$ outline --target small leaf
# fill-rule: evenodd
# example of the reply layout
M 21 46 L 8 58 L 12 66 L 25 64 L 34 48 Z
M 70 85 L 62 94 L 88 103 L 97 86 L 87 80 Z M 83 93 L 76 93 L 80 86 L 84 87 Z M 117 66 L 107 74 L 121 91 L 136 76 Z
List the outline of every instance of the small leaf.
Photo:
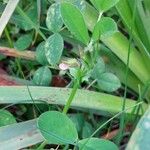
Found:
M 64 22 L 67 27 L 76 38 L 80 41 L 86 45 L 87 45 L 89 41 L 89 37 L 87 28 L 84 21 L 83 17 L 79 9 L 70 3 L 63 2 L 61 5 L 61 14 Z
M 94 28 L 92 38 L 94 41 L 97 41 L 101 38 L 106 38 L 112 35 L 118 31 L 117 26 L 114 20 L 108 17 L 104 17 L 98 22 L 97 22 Z
M 87 138 L 91 136 L 94 131 L 92 125 L 90 123 L 86 122 L 85 121 L 82 131 L 82 138 Z
M 120 1 L 118 0 L 90 0 L 91 2 L 99 12 L 104 12 L 108 10 L 114 6 Z
M 90 138 L 88 141 L 88 137 L 87 139 L 80 140 L 79 143 L 79 150 L 82 150 L 80 149 L 85 150 L 118 150 L 117 146 L 112 142 L 107 140 L 95 138 Z
M 47 39 L 45 45 L 45 54 L 48 61 L 51 65 L 53 65 L 57 64 L 60 60 L 63 50 L 64 45 L 63 40 L 63 39 L 60 34 L 56 33 L 54 34 Z
M 56 111 L 49 111 L 44 113 L 39 117 L 38 122 L 38 126 L 44 138 L 51 144 L 72 144 L 76 142 L 78 138 L 77 130 L 76 130 L 75 126 L 71 120 L 64 114 Z
M 49 86 L 52 79 L 52 74 L 50 70 L 47 66 L 43 66 L 45 67 L 40 67 L 34 74 L 33 78 L 33 82 L 37 85 L 44 86 Z
M 29 47 L 32 42 L 32 35 L 30 34 L 25 34 L 27 35 L 22 35 L 22 36 L 18 38 L 18 40 L 14 43 L 14 47 L 18 50 L 24 50 Z
M 48 65 L 49 64 L 46 57 L 45 53 L 45 49 L 44 45 L 45 47 L 45 42 L 42 42 L 37 46 L 36 51 L 36 59 L 40 64 L 44 65 Z
M 97 62 L 92 70 L 91 75 L 92 78 L 97 79 L 101 76 L 101 74 L 105 72 L 105 64 L 102 58 L 100 57 L 97 61 Z
M 59 32 L 63 25 L 63 22 L 61 16 L 60 8 L 60 4 L 56 3 L 54 3 L 54 4 L 50 6 L 47 12 L 46 24 L 50 31 L 57 32 Z
M 101 75 L 98 79 L 98 84 L 101 89 L 109 92 L 112 92 L 118 89 L 121 85 L 120 81 L 114 74 L 110 73 L 105 73 L 101 74 Z
M 0 127 L 7 125 L 9 125 L 15 123 L 16 123 L 15 117 L 9 112 L 10 111 L 0 109 Z

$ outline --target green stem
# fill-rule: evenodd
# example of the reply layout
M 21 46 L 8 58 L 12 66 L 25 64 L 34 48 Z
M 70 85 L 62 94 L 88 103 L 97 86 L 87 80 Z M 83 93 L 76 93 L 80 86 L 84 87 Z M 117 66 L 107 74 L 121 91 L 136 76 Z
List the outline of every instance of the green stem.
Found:
M 64 112 L 66 114 L 68 110 L 69 109 L 72 102 L 76 93 L 79 86 L 79 81 L 80 80 L 76 79 L 72 90 L 68 100 L 67 101 L 67 102 L 63 110 L 63 114 Z
M 113 120 L 119 116 L 123 113 L 130 109 L 134 109 L 132 108 L 142 105 L 143 102 L 140 102 L 138 103 L 133 106 L 127 108 L 121 111 L 109 119 L 95 130 L 92 134 L 86 141 L 83 145 L 80 150 L 83 150 L 84 147 L 88 142 L 96 133 L 100 131 L 100 129 L 102 129 L 104 127 Z
M 82 70 L 78 69 L 77 73 L 76 78 L 74 81 L 74 83 L 73 88 L 69 97 L 65 106 L 63 110 L 63 113 L 66 114 L 67 113 L 74 98 L 80 83 L 80 78 L 81 80 L 80 75 L 80 71 Z
M 5 27 L 4 32 L 5 30 L 5 34 L 7 38 L 9 44 L 12 49 L 13 46 L 13 41 L 12 41 L 9 33 L 7 27 Z
M 130 56 L 131 50 L 132 34 L 135 18 L 136 8 L 136 4 L 137 4 L 135 0 L 135 2 L 133 16 L 132 24 L 130 32 L 129 47 L 128 49 L 127 62 L 125 76 L 125 88 L 123 100 L 122 109 L 123 112 L 120 118 L 119 131 L 117 138 L 116 143 L 119 145 L 123 136 L 124 131 L 122 130 L 124 130 L 125 122 L 125 113 L 124 113 L 126 102 L 127 91 L 128 85 L 128 80 L 129 68 Z

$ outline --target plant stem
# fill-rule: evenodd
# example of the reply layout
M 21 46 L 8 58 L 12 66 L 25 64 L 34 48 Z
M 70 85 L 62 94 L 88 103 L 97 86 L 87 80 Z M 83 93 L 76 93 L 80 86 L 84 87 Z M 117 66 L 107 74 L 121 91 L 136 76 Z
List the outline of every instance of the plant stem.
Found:
M 109 123 L 114 119 L 121 115 L 123 113 L 127 111 L 128 110 L 141 105 L 143 102 L 140 102 L 138 103 L 133 106 L 127 108 L 121 111 L 109 119 L 104 123 L 100 126 L 98 126 L 100 127 L 96 129 L 93 133 L 87 140 L 83 145 L 80 150 L 82 150 L 84 147 L 93 136 L 101 129 Z
M 129 67 L 130 57 L 131 49 L 132 35 L 132 31 L 134 24 L 135 19 L 136 7 L 136 0 L 135 2 L 133 15 L 132 26 L 131 24 L 130 34 L 129 45 L 127 58 L 127 62 L 125 76 L 125 88 L 123 100 L 122 109 L 123 112 L 120 118 L 119 131 L 116 141 L 117 144 L 119 145 L 123 136 L 123 132 L 125 124 L 125 111 L 124 113 L 126 102 L 126 98 L 127 94 L 128 82 L 127 84 L 128 80 Z
M 11 48 L 13 47 L 13 41 L 12 41 L 9 33 L 7 27 L 5 27 L 4 31 L 6 36 L 8 40 L 8 42 Z
M 75 78 L 73 88 L 69 97 L 65 106 L 63 110 L 63 113 L 66 114 L 68 110 L 69 109 L 72 102 L 74 98 L 80 83 L 80 78 L 81 80 L 80 75 L 80 71 L 82 70 L 78 69 L 76 76 L 76 80 Z

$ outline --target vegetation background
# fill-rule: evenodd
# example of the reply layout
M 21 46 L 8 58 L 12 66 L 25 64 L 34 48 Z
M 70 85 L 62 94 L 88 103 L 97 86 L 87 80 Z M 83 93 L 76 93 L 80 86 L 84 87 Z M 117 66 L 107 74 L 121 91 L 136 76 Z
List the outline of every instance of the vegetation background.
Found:
M 4 150 L 13 149 L 55 149 L 104 150 L 131 149 L 150 150 L 150 110 L 149 106 L 150 98 L 150 15 L 150 0 L 29 0 L 0 0 L 0 104 L 0 149 Z

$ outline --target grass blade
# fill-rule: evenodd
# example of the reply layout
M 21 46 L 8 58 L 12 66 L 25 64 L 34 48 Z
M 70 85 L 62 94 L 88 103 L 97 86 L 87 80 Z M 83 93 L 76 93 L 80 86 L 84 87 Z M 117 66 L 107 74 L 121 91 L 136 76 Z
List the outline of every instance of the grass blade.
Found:
M 1 17 L 0 20 L 0 38 L 2 34 L 2 33 L 6 26 L 14 11 L 19 1 L 20 0 L 9 0 L 9 1 L 6 6 L 4 12 L 3 12 Z
M 84 90 L 77 90 L 76 96 L 75 96 L 74 100 L 71 105 L 74 109 L 75 108 L 86 111 L 92 110 L 91 111 L 97 114 L 106 115 L 110 116 L 119 112 L 122 110 L 122 98 L 115 96 L 114 96 L 107 94 L 96 92 Z M 51 104 L 65 105 L 71 91 L 72 90 L 67 88 L 63 88 L 43 87 L 29 86 L 30 91 L 33 98 L 35 102 L 38 102 L 43 101 L 48 103 Z M 5 87 L 0 87 L 0 96 L 1 94 L 0 100 L 0 104 L 21 103 L 32 103 L 32 100 L 28 92 L 28 90 L 26 86 L 14 86 L 8 87 L 10 86 L 3 86 Z M 127 98 L 126 106 L 124 107 L 130 107 L 136 104 L 136 101 L 131 100 Z M 144 104 L 144 110 L 146 110 L 147 106 L 147 105 Z M 127 114 L 131 113 L 131 110 L 127 110 Z
M 42 142 L 44 140 L 37 128 L 36 121 L 36 119 L 28 121 L 19 123 L 6 126 L 0 128 L 0 148 L 4 150 L 8 150 L 9 149 L 14 150 L 21 149 L 25 147 L 26 147 Z

